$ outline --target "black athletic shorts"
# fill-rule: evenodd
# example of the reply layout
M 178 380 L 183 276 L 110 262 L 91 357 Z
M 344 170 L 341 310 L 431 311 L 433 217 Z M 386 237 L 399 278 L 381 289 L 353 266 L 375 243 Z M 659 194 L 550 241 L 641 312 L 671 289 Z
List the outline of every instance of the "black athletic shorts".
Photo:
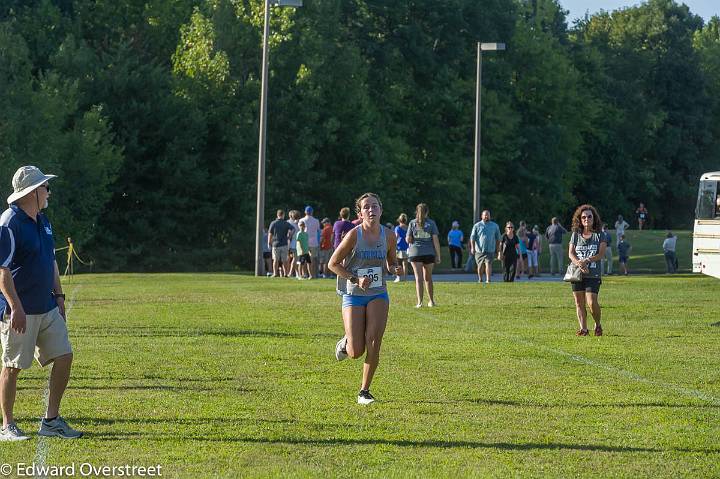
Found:
M 435 256 L 433 255 L 421 255 L 419 256 L 414 256 L 409 258 L 410 263 L 411 262 L 417 262 L 425 264 L 431 264 L 435 263 Z
M 263 258 L 266 259 L 271 259 L 272 257 L 272 253 L 270 252 L 263 252 Z
M 575 282 L 571 283 L 573 293 L 574 292 L 583 292 L 599 294 L 600 287 L 601 283 L 601 278 L 583 278 L 583 280 L 579 282 Z

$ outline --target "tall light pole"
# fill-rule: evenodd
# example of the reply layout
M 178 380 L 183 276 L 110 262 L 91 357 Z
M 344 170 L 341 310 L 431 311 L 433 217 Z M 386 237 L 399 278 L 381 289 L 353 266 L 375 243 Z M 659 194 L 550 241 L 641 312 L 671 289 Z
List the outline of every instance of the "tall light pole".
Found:
M 267 82 L 269 59 L 269 44 L 270 0 L 265 0 L 264 21 L 262 66 L 261 83 L 261 91 L 259 137 L 258 171 L 257 182 L 256 219 L 256 236 L 255 253 L 256 257 L 255 270 L 255 276 L 261 276 L 264 269 L 263 248 L 264 209 L 265 189 L 266 138 L 267 118 L 267 99 L 268 87 Z M 280 6 L 302 7 L 302 0 L 276 0 L 274 4 Z
M 480 201 L 480 166 L 481 144 L 481 90 L 482 68 L 482 51 L 500 51 L 505 50 L 505 43 L 485 43 L 477 42 L 477 60 L 476 83 L 476 107 L 475 130 L 475 156 L 474 160 L 473 211 L 473 224 L 479 222 L 481 209 Z

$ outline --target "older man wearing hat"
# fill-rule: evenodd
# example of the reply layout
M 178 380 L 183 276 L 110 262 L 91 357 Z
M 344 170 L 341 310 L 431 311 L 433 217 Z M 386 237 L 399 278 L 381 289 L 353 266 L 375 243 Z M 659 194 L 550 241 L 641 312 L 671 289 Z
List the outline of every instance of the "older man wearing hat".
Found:
M 0 374 L 0 401 L 3 417 L 0 441 L 16 441 L 30 438 L 15 424 L 13 413 L 18 377 L 21 370 L 30 368 L 34 357 L 42 367 L 53 363 L 49 384 L 49 394 L 47 410 L 40 426 L 39 435 L 66 438 L 78 438 L 83 434 L 71 428 L 59 414 L 59 406 L 68 382 L 73 356 L 66 325 L 64 300 L 54 250 L 51 224 L 41 210 L 47 207 L 50 194 L 49 181 L 56 175 L 45 175 L 35 166 L 25 166 L 18 169 L 12 180 L 13 192 L 7 199 L 9 207 L 0 217 L 0 335 L 2 349 L 2 370 Z

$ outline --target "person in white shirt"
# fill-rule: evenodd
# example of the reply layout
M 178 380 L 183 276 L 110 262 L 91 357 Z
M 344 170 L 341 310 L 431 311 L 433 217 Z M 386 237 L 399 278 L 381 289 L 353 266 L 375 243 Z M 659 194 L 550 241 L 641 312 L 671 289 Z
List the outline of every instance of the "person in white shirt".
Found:
M 305 222 L 308 239 L 311 261 L 310 265 L 311 275 L 314 278 L 318 276 L 319 253 L 320 231 L 321 230 L 320 223 L 313 215 L 313 208 L 310 206 L 305 206 L 305 216 L 302 220 Z
M 668 231 L 665 239 L 662 246 L 663 246 L 664 255 L 666 260 L 667 273 L 672 274 L 676 272 L 678 267 L 677 263 L 676 248 L 677 236 L 673 235 L 672 231 Z
M 630 226 L 624 219 L 622 215 L 618 215 L 618 219 L 615 223 L 616 237 L 616 246 L 619 245 L 620 237 L 624 235 L 626 229 Z

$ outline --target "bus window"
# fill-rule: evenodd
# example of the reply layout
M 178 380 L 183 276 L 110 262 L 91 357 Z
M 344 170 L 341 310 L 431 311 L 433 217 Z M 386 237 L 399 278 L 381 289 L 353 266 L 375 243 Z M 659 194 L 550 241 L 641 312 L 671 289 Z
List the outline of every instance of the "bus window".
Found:
M 717 181 L 706 180 L 700 182 L 697 205 L 696 212 L 696 219 L 713 219 L 720 216 L 720 206 L 718 203 L 720 200 L 717 189 Z

